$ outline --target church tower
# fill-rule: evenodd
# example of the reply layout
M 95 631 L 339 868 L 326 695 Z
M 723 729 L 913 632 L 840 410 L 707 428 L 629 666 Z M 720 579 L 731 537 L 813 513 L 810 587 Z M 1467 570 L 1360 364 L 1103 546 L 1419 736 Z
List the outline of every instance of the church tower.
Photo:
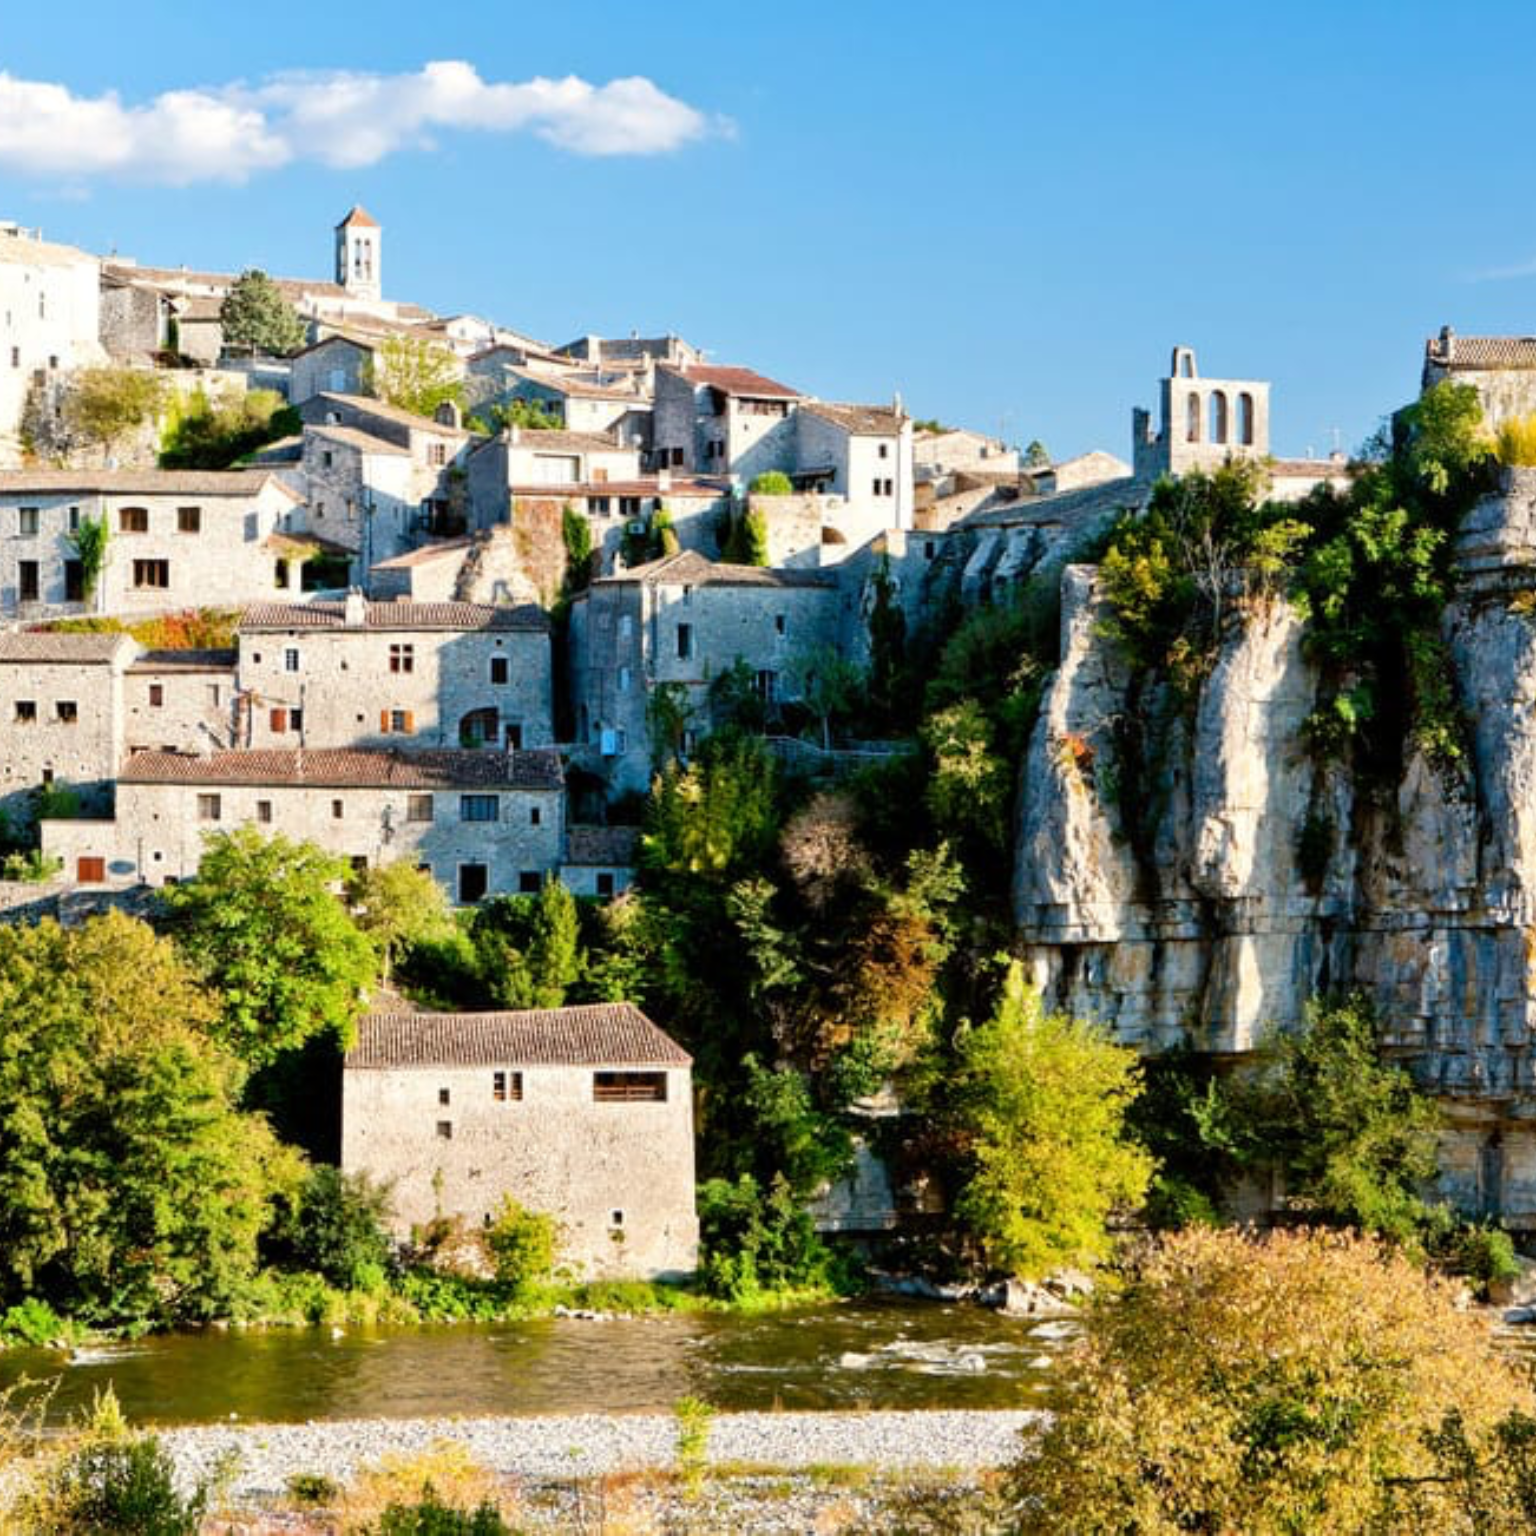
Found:
M 381 226 L 360 206 L 354 206 L 341 223 L 336 226 L 335 258 L 337 283 L 357 298 L 377 302 L 381 299 Z
M 1205 378 L 1200 375 L 1194 350 L 1181 345 L 1173 350 L 1169 375 L 1160 381 L 1162 425 L 1154 434 L 1149 413 L 1143 409 L 1133 410 L 1133 445 L 1137 478 L 1151 481 L 1165 474 L 1179 475 L 1193 469 L 1213 470 L 1229 459 L 1264 458 L 1269 455 L 1269 382 Z

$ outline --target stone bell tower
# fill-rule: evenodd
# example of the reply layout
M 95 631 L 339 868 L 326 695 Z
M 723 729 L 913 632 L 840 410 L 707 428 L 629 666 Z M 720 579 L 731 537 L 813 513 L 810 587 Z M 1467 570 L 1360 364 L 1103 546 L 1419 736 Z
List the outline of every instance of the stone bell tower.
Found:
M 1269 453 L 1269 384 L 1265 381 L 1202 378 L 1193 348 L 1180 346 L 1173 349 L 1169 375 L 1160 381 L 1161 425 L 1155 433 L 1147 410 L 1133 411 L 1133 445 L 1137 477 L 1150 480 L 1164 474 L 1177 475 L 1191 469 L 1213 469 L 1230 458 L 1265 458 Z
M 336 227 L 335 257 L 337 283 L 357 298 L 377 302 L 381 299 L 381 226 L 360 206 L 355 206 Z

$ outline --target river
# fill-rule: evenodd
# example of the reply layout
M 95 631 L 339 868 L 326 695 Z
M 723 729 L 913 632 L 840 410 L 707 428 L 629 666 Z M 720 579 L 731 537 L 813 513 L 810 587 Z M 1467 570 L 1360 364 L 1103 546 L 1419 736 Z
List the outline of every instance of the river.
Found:
M 870 1300 L 756 1317 L 668 1314 L 604 1322 L 561 1318 L 504 1324 L 332 1330 L 306 1329 L 212 1331 L 85 1346 L 71 1353 L 21 1349 L 0 1355 L 0 1386 L 20 1378 L 57 1380 L 49 1414 L 56 1422 L 89 1406 L 94 1391 L 110 1384 L 132 1422 L 158 1424 L 498 1414 L 557 1414 L 665 1410 L 689 1393 L 727 1410 L 895 1408 L 1011 1408 L 1042 1406 L 1065 1327 L 1007 1318 L 977 1307 Z

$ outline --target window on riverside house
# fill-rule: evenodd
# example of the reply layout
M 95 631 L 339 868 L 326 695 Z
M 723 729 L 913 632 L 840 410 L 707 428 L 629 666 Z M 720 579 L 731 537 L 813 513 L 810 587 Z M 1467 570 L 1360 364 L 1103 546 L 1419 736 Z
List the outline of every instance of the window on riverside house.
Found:
M 381 710 L 381 734 L 414 734 L 414 712 L 407 710 L 399 709 Z
M 300 651 L 296 648 L 290 647 L 284 649 L 284 671 L 294 673 L 300 671 Z
M 65 602 L 84 602 L 85 596 L 84 563 L 77 559 L 69 558 L 64 561 Z
M 37 705 L 35 701 L 29 700 L 17 700 L 15 704 L 15 710 L 14 717 L 17 724 L 35 723 L 37 719 Z
M 676 630 L 676 653 L 679 660 L 689 660 L 692 655 L 692 625 L 679 623 Z
M 530 825 L 535 826 L 541 825 L 542 817 L 541 807 L 535 806 L 530 808 L 529 817 L 529 821 Z
M 480 901 L 486 894 L 488 887 L 488 866 L 478 863 L 468 863 L 458 866 L 458 899 L 461 904 L 469 904 Z
M 451 1121 L 443 1121 L 441 1120 L 436 1122 L 436 1136 L 440 1139 L 451 1139 L 453 1130 Z
M 257 800 L 256 805 L 256 819 L 258 823 L 271 824 L 273 817 L 273 809 L 271 800 Z
M 149 530 L 149 516 L 147 507 L 123 507 L 119 514 L 119 531 L 126 534 L 146 534 Z
M 409 795 L 407 801 L 407 822 L 429 823 L 434 820 L 434 796 L 429 793 Z
M 490 682 L 494 685 L 504 685 L 509 682 L 510 672 L 509 658 L 502 656 L 490 658 Z
M 626 1071 L 598 1071 L 593 1073 L 593 1101 L 598 1102 L 666 1102 L 667 1077 L 665 1072 Z
M 75 701 L 67 700 L 59 700 L 56 705 L 56 715 L 59 722 L 72 724 L 78 722 L 78 706 Z
M 451 1095 L 449 1087 L 440 1087 L 438 1091 L 438 1102 L 440 1106 L 446 1106 L 450 1105 Z
M 344 801 L 341 799 L 333 799 L 331 802 L 331 815 L 332 819 L 343 819 L 344 815 Z
M 615 878 L 612 872 L 603 871 L 596 874 L 596 891 L 599 898 L 611 898 L 615 893 Z
M 519 875 L 519 894 L 530 895 L 538 895 L 542 887 L 542 877 L 538 871 L 521 871 Z
M 499 820 L 499 797 L 493 794 L 465 794 L 460 796 L 460 820 L 464 822 L 492 822 Z
M 201 509 L 197 506 L 183 506 L 177 508 L 177 527 L 179 533 L 194 534 L 201 532 Z
M 36 602 L 40 595 L 40 569 L 39 562 L 35 560 L 22 560 L 17 562 L 18 580 L 18 601 L 23 602 Z
M 221 796 L 217 794 L 199 794 L 197 798 L 197 814 L 199 820 L 208 821 L 217 821 L 221 819 Z
M 414 646 L 408 643 L 396 643 L 389 646 L 389 670 L 393 673 L 412 673 L 414 669 Z
M 150 707 L 163 707 L 164 701 L 164 688 L 162 684 L 155 683 L 148 686 L 148 703 Z
M 494 1102 L 520 1102 L 523 1098 L 523 1075 L 521 1071 L 503 1070 L 493 1071 L 492 1092 Z

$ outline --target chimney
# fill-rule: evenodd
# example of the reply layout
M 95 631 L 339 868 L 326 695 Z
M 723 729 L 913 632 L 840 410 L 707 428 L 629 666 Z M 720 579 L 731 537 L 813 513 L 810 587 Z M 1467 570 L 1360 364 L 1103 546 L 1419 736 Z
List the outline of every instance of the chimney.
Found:
M 349 628 L 361 628 L 365 626 L 367 615 L 367 603 L 360 588 L 349 588 L 344 601 L 344 625 Z

